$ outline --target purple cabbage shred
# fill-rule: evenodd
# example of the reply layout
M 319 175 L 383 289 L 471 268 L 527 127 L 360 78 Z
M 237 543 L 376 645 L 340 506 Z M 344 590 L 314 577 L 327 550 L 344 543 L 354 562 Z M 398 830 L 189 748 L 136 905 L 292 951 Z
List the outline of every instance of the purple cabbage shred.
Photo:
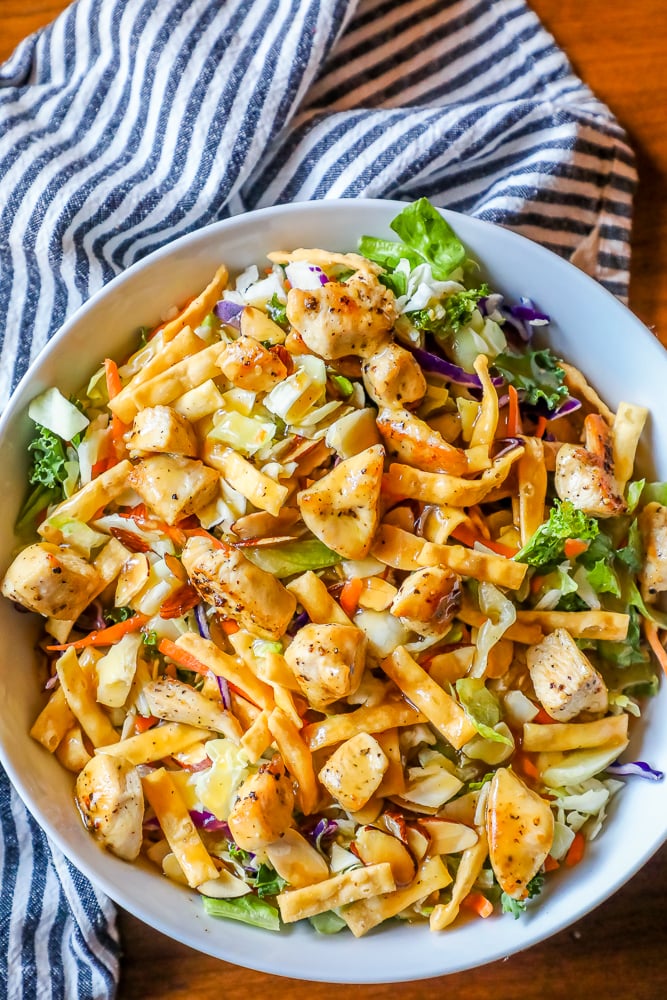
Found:
M 664 772 L 657 770 L 644 761 L 638 761 L 623 763 L 617 761 L 609 765 L 606 769 L 608 773 L 618 776 L 634 776 L 653 781 L 661 781 L 664 777 Z
M 206 810 L 190 810 L 189 813 L 194 824 L 197 828 L 215 832 L 221 832 L 227 838 L 231 840 L 233 839 L 228 825 L 226 821 L 220 820 L 213 814 Z
M 482 383 L 477 375 L 466 371 L 459 366 L 439 356 L 420 348 L 410 347 L 410 350 L 423 370 L 441 375 L 454 383 L 481 389 Z M 494 376 L 491 380 L 495 387 L 501 387 L 504 383 L 502 376 Z
M 219 320 L 225 324 L 240 330 L 241 315 L 245 307 L 226 299 L 221 299 L 214 306 L 213 311 Z

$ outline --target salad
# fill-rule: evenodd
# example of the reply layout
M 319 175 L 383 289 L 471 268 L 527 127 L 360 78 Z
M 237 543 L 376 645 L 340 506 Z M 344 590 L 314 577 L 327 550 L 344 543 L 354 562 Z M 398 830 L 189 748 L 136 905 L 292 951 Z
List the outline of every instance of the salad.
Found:
M 577 865 L 600 830 L 625 775 L 662 779 L 649 762 L 620 763 L 633 723 L 667 663 L 662 641 L 667 618 L 657 605 L 667 586 L 667 486 L 636 477 L 635 456 L 648 412 L 630 401 L 611 411 L 582 374 L 543 344 L 550 319 L 528 297 L 513 304 L 487 285 L 450 225 L 422 198 L 392 221 L 396 241 L 363 235 L 354 253 L 312 249 L 272 250 L 263 263 L 231 277 L 223 264 L 198 296 L 137 335 L 136 350 L 124 360 L 107 359 L 74 397 L 52 387 L 31 402 L 30 488 L 17 523 L 18 550 L 2 581 L 3 596 L 43 618 L 44 703 L 30 734 L 77 777 L 74 797 L 83 821 L 102 846 L 129 863 L 144 858 L 169 878 L 199 892 L 206 912 L 272 930 L 306 919 L 317 932 L 362 935 L 388 920 L 422 921 L 438 932 L 469 916 L 521 915 L 562 867 Z

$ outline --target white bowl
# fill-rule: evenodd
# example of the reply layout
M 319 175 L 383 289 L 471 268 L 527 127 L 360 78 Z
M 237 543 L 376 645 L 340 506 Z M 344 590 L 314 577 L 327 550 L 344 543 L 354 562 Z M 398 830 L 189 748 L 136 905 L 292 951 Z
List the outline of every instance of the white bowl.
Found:
M 7 601 L 0 602 L 0 626 L 5 652 L 0 670 L 0 697 L 3 707 L 0 758 L 31 813 L 72 862 L 123 907 L 158 930 L 198 950 L 242 966 L 279 975 L 326 982 L 371 983 L 414 980 L 465 970 L 515 953 L 559 931 L 610 896 L 645 863 L 667 837 L 667 781 L 656 783 L 631 778 L 615 801 L 605 828 L 578 867 L 558 874 L 520 920 L 505 916 L 472 920 L 435 935 L 425 925 L 392 925 L 354 941 L 346 932 L 330 937 L 319 936 L 307 926 L 296 926 L 277 934 L 206 916 L 197 894 L 181 888 L 147 867 L 129 865 L 102 851 L 83 827 L 73 802 L 72 777 L 27 734 L 41 704 L 33 651 L 35 616 L 17 614 Z M 6 569 L 14 543 L 12 524 L 24 495 L 30 427 L 26 412 L 29 401 L 48 385 L 75 390 L 105 355 L 122 357 L 139 325 L 153 326 L 165 310 L 202 289 L 221 260 L 234 272 L 263 259 L 267 250 L 319 246 L 335 250 L 354 250 L 359 234 L 392 236 L 387 224 L 403 206 L 391 201 L 352 200 L 297 204 L 264 210 L 207 227 L 154 253 L 111 282 L 77 312 L 47 346 L 14 395 L 0 425 L 0 486 L 6 514 L 0 526 L 0 569 Z M 582 369 L 613 408 L 623 399 L 648 406 L 653 416 L 646 434 L 653 476 L 667 480 L 667 419 L 658 427 L 656 419 L 664 414 L 667 355 L 645 327 L 597 283 L 551 253 L 506 230 L 456 214 L 444 213 L 474 256 L 482 262 L 491 287 L 514 299 L 529 294 L 553 319 L 549 341 L 557 352 Z M 667 716 L 667 685 L 648 705 L 641 721 L 632 724 L 633 738 L 626 759 L 646 759 L 667 772 L 667 728 L 659 721 Z

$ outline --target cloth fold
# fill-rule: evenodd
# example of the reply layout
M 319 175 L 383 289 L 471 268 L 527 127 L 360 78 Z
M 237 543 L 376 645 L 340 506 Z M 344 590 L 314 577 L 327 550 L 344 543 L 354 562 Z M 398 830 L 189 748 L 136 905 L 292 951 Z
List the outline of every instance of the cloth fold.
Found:
M 576 261 L 622 299 L 627 295 L 632 197 L 636 179 L 633 155 L 621 126 L 574 73 L 563 53 L 522 0 L 165 0 L 77 0 L 49 27 L 25 40 L 0 71 L 0 406 L 53 333 L 84 300 L 127 266 L 180 235 L 239 212 L 287 201 L 368 196 L 410 200 L 425 194 L 435 203 L 507 226 Z M 118 977 L 118 937 L 113 906 L 70 865 L 39 830 L 0 773 L 0 859 L 2 878 L 0 937 L 0 992 L 9 997 L 113 997 Z

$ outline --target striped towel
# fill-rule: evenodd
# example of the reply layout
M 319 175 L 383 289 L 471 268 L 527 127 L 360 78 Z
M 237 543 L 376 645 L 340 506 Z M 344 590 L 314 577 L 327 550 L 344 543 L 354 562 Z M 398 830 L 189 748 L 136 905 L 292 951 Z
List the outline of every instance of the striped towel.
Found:
M 408 200 L 425 195 L 435 203 L 505 225 L 579 263 L 622 299 L 627 294 L 631 208 L 636 171 L 625 134 L 583 82 L 522 0 L 179 0 L 77 0 L 50 28 L 26 40 L 0 70 L 0 400 L 2 404 L 48 338 L 83 301 L 125 267 L 174 238 L 232 214 L 284 201 L 369 196 Z M 8 997 L 112 997 L 118 968 L 113 908 L 79 876 L 29 820 L 1 775 L 0 862 L 2 866 L 0 988 Z

